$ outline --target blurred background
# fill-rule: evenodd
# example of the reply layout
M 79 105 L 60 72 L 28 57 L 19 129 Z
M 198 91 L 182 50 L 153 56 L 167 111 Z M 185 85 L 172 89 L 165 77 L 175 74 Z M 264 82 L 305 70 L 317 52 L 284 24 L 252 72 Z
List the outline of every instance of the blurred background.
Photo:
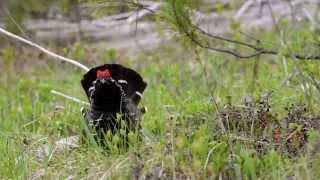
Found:
M 160 45 L 168 42 L 175 34 L 169 31 L 168 24 L 165 24 L 157 15 L 162 13 L 160 10 L 165 2 L 157 1 L 112 1 L 82 0 L 50 0 L 46 1 L 28 0 L 2 0 L 0 5 L 1 9 L 0 14 L 0 27 L 4 27 L 10 31 L 25 36 L 34 41 L 48 44 L 48 42 L 65 46 L 76 42 L 83 41 L 89 42 L 95 45 L 103 43 L 103 46 L 113 48 L 122 52 L 142 51 L 146 51 L 154 49 Z M 312 24 L 313 28 L 319 28 L 319 2 L 316 0 L 251 0 L 246 1 L 224 0 L 200 0 L 198 1 L 190 1 L 193 9 L 195 11 L 191 18 L 201 27 L 209 33 L 216 34 L 227 34 L 239 32 L 241 26 L 241 31 L 250 30 L 247 32 L 250 36 L 252 29 L 262 29 L 271 30 L 274 25 L 273 21 L 308 22 Z M 270 9 L 273 11 L 271 16 Z

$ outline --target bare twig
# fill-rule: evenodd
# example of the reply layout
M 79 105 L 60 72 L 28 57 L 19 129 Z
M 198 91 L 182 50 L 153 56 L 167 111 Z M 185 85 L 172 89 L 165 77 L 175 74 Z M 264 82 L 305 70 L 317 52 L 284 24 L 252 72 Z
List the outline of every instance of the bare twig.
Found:
M 72 59 L 67 58 L 59 55 L 50 51 L 43 47 L 37 44 L 23 38 L 5 30 L 6 29 L 0 28 L 0 33 L 1 33 L 7 36 L 24 43 L 29 45 L 33 47 L 38 49 L 44 53 L 57 59 L 61 61 L 63 61 L 69 63 L 78 67 L 86 71 L 89 71 L 89 68 L 86 66 Z
M 241 41 L 230 39 L 216 35 L 211 34 L 203 30 L 199 27 L 191 22 L 184 14 L 179 14 L 179 16 L 178 16 L 174 5 L 173 9 L 175 16 L 176 22 L 179 27 L 179 30 L 184 34 L 194 43 L 200 47 L 206 49 L 222 53 L 228 54 L 240 59 L 246 59 L 255 57 L 259 56 L 263 54 L 272 55 L 277 55 L 280 53 L 278 50 L 272 49 L 274 50 L 266 49 L 262 47 Z M 243 54 L 237 51 L 230 49 L 217 48 L 209 44 L 208 41 L 204 41 L 200 40 L 197 34 L 199 34 L 208 37 L 212 39 L 218 40 L 226 42 L 240 45 L 251 49 L 255 51 L 250 54 Z M 295 54 L 290 53 L 282 55 L 285 57 L 289 57 L 301 60 L 320 60 L 320 55 L 311 55 Z M 189 24 L 185 25 L 184 22 Z M 258 41 L 262 42 L 261 40 Z
M 75 97 L 67 95 L 63 93 L 59 92 L 55 90 L 51 90 L 51 93 L 65 98 L 72 101 L 82 104 L 90 106 L 91 105 L 87 102 L 81 100 Z
M 194 25 L 192 25 L 193 27 L 194 28 L 200 32 L 202 34 L 211 38 L 224 41 L 231 43 L 237 44 L 240 45 L 251 48 L 258 51 L 262 49 L 260 48 L 259 47 L 252 44 L 251 44 L 244 42 L 231 39 L 226 38 L 221 36 L 211 34 L 205 31 L 199 27 Z
M 195 25 L 192 24 L 193 28 L 202 34 L 213 39 L 215 39 L 231 43 L 236 44 L 250 48 L 256 51 L 251 54 L 241 54 L 238 52 L 231 50 L 227 49 L 217 48 L 210 46 L 211 45 L 201 43 L 199 40 L 195 39 L 195 36 L 190 34 L 189 32 L 185 32 L 188 38 L 200 47 L 218 52 L 223 53 L 229 54 L 238 58 L 245 59 L 255 57 L 264 54 L 274 55 L 278 55 L 279 51 L 275 50 L 271 50 L 262 48 L 258 46 L 254 45 L 248 43 L 227 38 L 211 34 L 207 32 L 206 32 L 199 27 Z M 288 54 L 283 55 L 286 57 L 293 57 L 300 60 L 320 60 L 320 55 L 312 55 L 292 54 L 294 55 Z M 257 40 L 260 41 L 261 43 L 261 40 Z
M 203 44 L 193 36 L 190 36 L 190 34 L 186 32 L 186 34 L 190 39 L 191 41 L 200 47 L 206 49 L 222 53 L 228 54 L 241 59 L 246 59 L 258 56 L 262 54 L 268 54 L 268 52 L 263 50 L 252 53 L 253 54 L 244 55 L 234 51 L 227 49 L 218 48 L 212 47 L 211 46 L 207 44 Z

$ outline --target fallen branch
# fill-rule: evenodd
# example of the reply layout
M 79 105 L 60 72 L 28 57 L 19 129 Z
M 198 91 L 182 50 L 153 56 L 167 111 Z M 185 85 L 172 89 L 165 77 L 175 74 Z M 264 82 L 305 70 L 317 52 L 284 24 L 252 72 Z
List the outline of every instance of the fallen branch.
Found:
M 86 66 L 72 59 L 67 58 L 59 55 L 50 51 L 43 47 L 37 44 L 23 38 L 5 30 L 6 29 L 0 28 L 0 33 L 1 33 L 7 36 L 15 39 L 19 41 L 29 45 L 33 47 L 38 49 L 44 53 L 57 59 L 74 65 L 86 71 L 89 71 L 89 68 Z

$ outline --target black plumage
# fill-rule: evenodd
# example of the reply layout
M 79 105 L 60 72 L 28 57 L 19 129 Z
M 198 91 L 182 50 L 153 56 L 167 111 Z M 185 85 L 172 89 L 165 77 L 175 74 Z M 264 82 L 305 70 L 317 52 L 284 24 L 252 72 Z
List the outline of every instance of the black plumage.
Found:
M 113 134 L 117 133 L 121 129 L 125 129 L 127 135 L 131 131 L 135 131 L 141 127 L 139 121 L 141 112 L 138 107 L 141 97 L 141 96 L 147 85 L 139 74 L 135 71 L 118 64 L 107 64 L 90 69 L 83 77 L 81 81 L 82 86 L 90 102 L 90 109 L 83 110 L 85 121 L 98 143 L 104 145 L 106 144 L 104 136 L 108 130 Z M 128 137 L 124 137 L 126 141 Z

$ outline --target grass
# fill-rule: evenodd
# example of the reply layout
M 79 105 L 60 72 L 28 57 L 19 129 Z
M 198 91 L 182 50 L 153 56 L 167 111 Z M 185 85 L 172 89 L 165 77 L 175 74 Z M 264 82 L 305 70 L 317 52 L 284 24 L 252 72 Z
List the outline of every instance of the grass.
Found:
M 298 64 L 303 74 L 312 74 L 318 76 L 318 62 L 294 62 L 288 58 L 286 62 L 281 62 L 281 57 L 269 56 L 261 56 L 257 66 L 257 59 L 239 61 L 229 56 L 201 51 L 197 53 L 169 47 L 163 47 L 150 54 L 142 54 L 132 58 L 123 56 L 121 63 L 137 70 L 149 83 L 142 102 L 150 110 L 142 117 L 143 142 L 132 142 L 127 151 L 117 149 L 106 155 L 101 149 L 91 143 L 79 143 L 80 147 L 57 153 L 53 151 L 55 142 L 61 138 L 80 134 L 84 127 L 80 111 L 81 105 L 53 95 L 49 90 L 54 89 L 87 100 L 79 83 L 83 72 L 67 64 L 56 63 L 51 59 L 29 49 L 8 45 L 1 50 L 0 59 L 1 66 L 0 89 L 0 179 L 31 179 L 37 177 L 43 179 L 64 179 L 68 178 L 79 179 L 125 179 L 139 177 L 157 177 L 183 179 L 190 177 L 204 178 L 271 179 L 320 179 L 320 160 L 316 146 L 319 139 L 318 131 L 310 131 L 309 142 L 305 151 L 294 156 L 274 148 L 268 148 L 261 154 L 249 140 L 233 140 L 221 131 L 221 119 L 212 100 L 212 96 L 221 111 L 226 111 L 225 105 L 230 104 L 234 106 L 242 105 L 244 96 L 251 96 L 255 102 L 259 101 L 261 95 L 273 90 L 269 103 L 271 114 L 281 121 L 287 116 L 288 111 L 284 109 L 294 104 L 306 104 L 308 116 L 316 117 L 319 106 L 319 93 L 313 84 L 299 76 L 293 76 L 286 84 L 281 85 L 287 75 L 285 71 L 292 73 Z M 59 51 L 82 60 L 86 64 L 96 65 L 113 62 L 109 59 L 117 56 L 116 51 L 102 49 L 90 53 L 90 45 L 77 43 L 75 46 Z M 49 155 L 39 158 L 34 151 L 45 144 L 49 145 Z M 208 79 L 204 78 L 203 68 L 199 63 L 199 58 L 205 66 Z M 297 38 L 292 38 L 298 51 Z M 266 34 L 274 38 L 272 34 Z

